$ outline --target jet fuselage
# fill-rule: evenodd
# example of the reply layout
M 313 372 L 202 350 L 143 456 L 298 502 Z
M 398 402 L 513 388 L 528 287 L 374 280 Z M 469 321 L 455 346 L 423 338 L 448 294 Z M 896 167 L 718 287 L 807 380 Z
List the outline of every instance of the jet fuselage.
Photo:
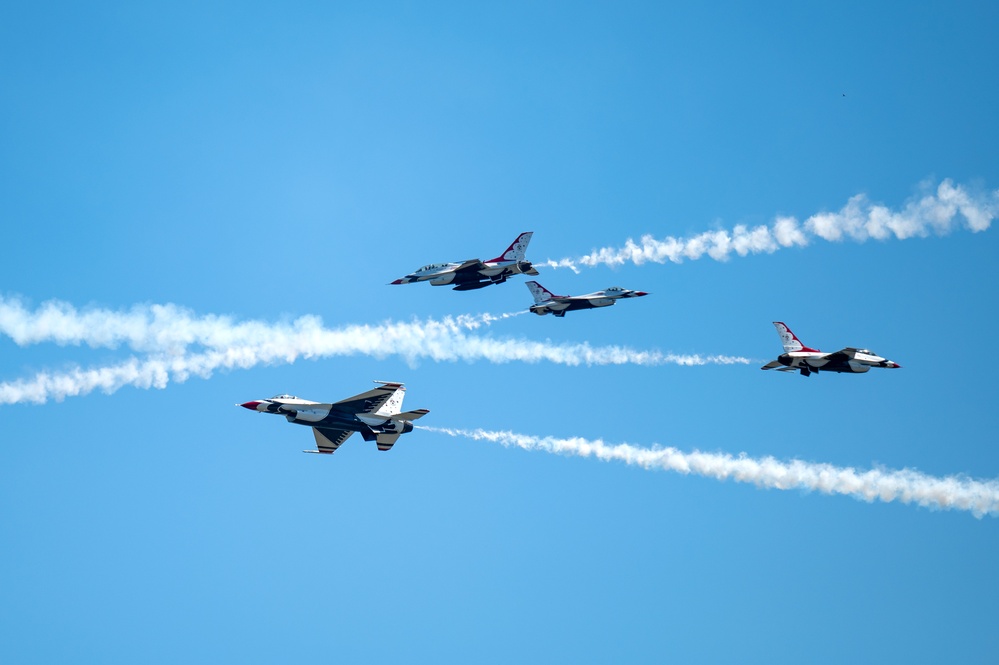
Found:
M 617 300 L 622 299 L 647 296 L 647 292 L 614 287 L 584 295 L 574 296 L 556 296 L 535 281 L 531 281 L 526 283 L 535 299 L 535 304 L 529 307 L 529 311 L 542 316 L 551 313 L 558 317 L 563 317 L 566 312 L 597 308 L 610 306 L 615 304 Z
M 494 263 L 490 262 L 482 263 L 483 267 L 473 270 L 458 270 L 465 264 L 461 263 L 431 264 L 392 282 L 392 285 L 428 281 L 434 286 L 453 285 L 455 290 L 470 290 L 504 282 L 510 277 L 517 274 L 537 275 L 538 274 L 529 261 L 507 261 Z
M 414 429 L 411 421 L 373 413 L 355 413 L 352 407 L 340 407 L 304 400 L 290 396 L 281 396 L 268 399 L 246 402 L 239 406 L 260 412 L 282 415 L 291 423 L 315 427 L 355 431 L 359 432 L 368 440 L 369 433 L 408 433 Z
M 525 253 L 534 232 L 526 232 L 519 235 L 509 247 L 500 256 L 484 261 L 477 259 L 470 259 L 463 262 L 454 262 L 429 264 L 390 283 L 394 285 L 406 284 L 427 281 L 433 286 L 452 286 L 453 290 L 460 291 L 479 289 L 490 285 L 503 283 L 510 277 L 518 274 L 535 275 L 539 274 L 530 261 L 525 260 Z
M 853 358 L 848 358 L 835 357 L 843 354 L 835 353 L 793 352 L 781 354 L 776 360 L 783 366 L 795 369 L 800 369 L 804 367 L 813 372 L 860 373 L 868 372 L 872 367 L 895 368 L 900 366 L 892 361 L 859 349 Z
M 848 347 L 835 352 L 822 352 L 816 348 L 806 347 L 783 322 L 773 322 L 785 351 L 777 359 L 765 365 L 760 369 L 767 370 L 775 369 L 779 371 L 799 371 L 801 375 L 808 376 L 812 373 L 826 372 L 845 373 L 867 373 L 872 367 L 889 368 L 900 368 L 899 364 L 875 354 L 868 349 Z

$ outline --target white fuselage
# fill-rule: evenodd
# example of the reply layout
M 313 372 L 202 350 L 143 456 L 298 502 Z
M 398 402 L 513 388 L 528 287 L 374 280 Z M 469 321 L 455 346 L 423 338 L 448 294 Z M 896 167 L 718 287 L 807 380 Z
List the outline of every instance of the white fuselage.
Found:
M 548 300 L 538 302 L 530 307 L 530 311 L 539 315 L 554 313 L 559 316 L 567 311 L 613 306 L 618 299 L 645 296 L 646 292 L 616 288 L 614 288 L 577 296 L 555 296 Z
M 813 351 L 794 351 L 783 354 L 778 359 L 780 363 L 788 367 L 799 368 L 806 366 L 811 369 L 847 373 L 864 373 L 869 371 L 871 367 L 877 367 L 894 368 L 899 366 L 894 362 L 865 350 L 857 350 L 849 357 L 844 358 L 842 352 L 828 353 Z
M 434 285 L 446 285 L 453 282 L 458 270 L 464 263 L 447 263 L 445 264 L 433 264 L 422 268 L 407 275 L 399 281 L 403 283 L 408 283 L 424 281 L 430 281 Z M 490 278 L 506 274 L 510 275 L 520 273 L 520 262 L 514 261 L 505 261 L 501 262 L 484 262 L 482 267 L 474 271 L 479 275 L 486 278 Z
M 313 426 L 320 424 L 332 426 L 340 426 L 357 430 L 356 423 L 361 423 L 375 430 L 380 428 L 393 429 L 392 423 L 394 414 L 374 413 L 355 413 L 335 408 L 335 405 L 319 403 L 289 396 L 271 398 L 247 403 L 242 406 L 259 412 L 283 415 L 291 423 Z

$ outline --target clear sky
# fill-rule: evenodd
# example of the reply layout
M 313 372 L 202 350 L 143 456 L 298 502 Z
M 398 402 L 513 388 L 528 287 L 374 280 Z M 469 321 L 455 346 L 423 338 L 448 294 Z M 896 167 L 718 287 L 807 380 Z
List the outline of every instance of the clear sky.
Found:
M 995 662 L 999 651 L 999 520 L 995 511 L 906 499 L 909 484 L 941 480 L 994 493 L 999 473 L 992 345 L 997 327 L 999 144 L 996 3 L 721 3 L 665 8 L 662 3 L 129 3 L 7 3 L 0 22 L 0 351 L 0 662 L 85 662 Z M 387 454 L 355 435 L 330 459 L 298 452 L 314 446 L 310 430 L 233 406 L 283 392 L 328 402 L 367 390 L 374 379 L 406 382 L 406 408 L 430 408 L 421 426 L 458 429 L 693 451 L 884 474 L 902 487 L 872 501 L 793 484 L 791 489 L 516 447 L 426 429 L 408 434 Z M 522 277 L 478 291 L 387 283 L 426 263 L 495 257 L 522 231 L 535 231 L 528 253 L 549 290 L 576 295 L 620 284 L 652 295 L 560 319 L 522 314 L 477 325 L 457 316 L 523 312 L 532 302 Z M 777 319 L 820 350 L 867 346 L 903 368 L 805 378 L 757 369 L 780 353 Z M 682 243 L 678 261 L 596 263 L 648 234 L 647 246 Z M 150 335 L 156 311 L 169 331 L 211 330 L 212 340 Z M 790 218 L 802 242 L 776 241 L 779 220 Z M 566 258 L 577 270 L 543 265 Z M 105 389 L 80 389 L 96 375 Z M 717 245 L 718 231 L 742 244 Z

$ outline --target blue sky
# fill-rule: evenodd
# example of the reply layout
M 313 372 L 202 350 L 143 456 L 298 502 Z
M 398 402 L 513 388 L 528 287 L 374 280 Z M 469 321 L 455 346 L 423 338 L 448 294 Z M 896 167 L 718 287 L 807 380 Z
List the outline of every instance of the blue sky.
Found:
M 999 525 L 995 516 L 743 483 L 516 448 L 428 431 L 413 432 L 386 454 L 355 436 L 330 459 L 298 453 L 313 444 L 309 430 L 232 406 L 286 391 L 322 402 L 362 392 L 374 378 L 407 383 L 406 407 L 432 409 L 421 424 L 694 451 L 995 482 L 999 475 L 994 381 L 988 363 L 996 324 L 998 231 L 971 232 L 958 215 L 949 234 L 903 239 L 825 241 L 744 256 L 540 271 L 539 281 L 556 293 L 584 293 L 617 284 L 653 295 L 561 319 L 523 315 L 460 333 L 469 344 L 630 350 L 750 359 L 738 364 L 582 364 L 403 357 L 393 345 L 379 354 L 326 355 L 170 380 L 163 389 L 137 387 L 0 406 L 0 660 L 7 662 L 269 662 L 313 659 L 373 662 L 829 662 L 993 662 L 999 650 Z M 315 315 L 327 329 L 411 323 L 416 331 L 454 316 L 521 312 L 532 303 L 522 278 L 473 292 L 387 283 L 426 263 L 496 256 L 522 231 L 535 231 L 527 257 L 537 262 L 579 257 L 649 235 L 660 240 L 839 211 L 857 194 L 897 212 L 948 180 L 977 201 L 995 201 L 999 175 L 996 7 L 990 3 L 916 3 L 678 7 L 638 3 L 514 3 L 476 8 L 457 3 L 172 3 L 40 3 L 6 8 L 0 21 L 0 298 L 33 312 L 53 299 L 85 312 L 128 313 L 171 302 L 194 318 L 214 315 L 277 326 Z M 35 377 L 147 359 L 143 349 L 44 342 L 19 344 L 0 334 L 0 388 Z M 802 378 L 757 370 L 780 352 L 774 320 L 786 321 L 806 344 L 826 350 L 861 345 L 901 363 L 901 370 Z

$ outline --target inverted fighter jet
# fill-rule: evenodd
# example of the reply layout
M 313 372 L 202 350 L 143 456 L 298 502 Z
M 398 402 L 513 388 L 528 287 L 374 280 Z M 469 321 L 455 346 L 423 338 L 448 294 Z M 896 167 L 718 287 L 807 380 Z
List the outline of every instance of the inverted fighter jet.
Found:
M 534 297 L 535 304 L 530 307 L 530 311 L 539 315 L 553 314 L 557 317 L 564 317 L 567 311 L 587 309 L 614 305 L 617 299 L 647 296 L 648 292 L 630 290 L 619 287 L 610 287 L 605 290 L 578 296 L 561 296 L 553 294 L 542 286 L 536 281 L 525 282 Z
M 378 450 L 387 452 L 401 435 L 413 431 L 413 421 L 429 413 L 427 409 L 400 412 L 406 388 L 400 383 L 375 381 L 380 387 L 332 404 L 309 401 L 285 394 L 262 400 L 251 401 L 238 405 L 257 412 L 284 415 L 289 422 L 312 427 L 318 449 L 302 451 L 308 453 L 332 454 L 355 432 L 360 432 L 365 441 L 376 441 Z
M 869 350 L 848 347 L 834 353 L 824 353 L 818 350 L 804 346 L 791 330 L 782 322 L 774 322 L 785 352 L 775 360 L 762 367 L 763 370 L 775 369 L 785 372 L 799 371 L 802 376 L 808 376 L 812 373 L 826 372 L 849 373 L 866 373 L 872 367 L 895 368 L 901 367 L 896 363 L 876 355 Z
M 530 262 L 525 260 L 525 253 L 534 232 L 526 232 L 519 235 L 511 245 L 499 256 L 484 262 L 478 259 L 472 259 L 461 262 L 430 264 L 390 283 L 394 285 L 425 281 L 429 281 L 432 286 L 452 285 L 455 291 L 471 290 L 505 282 L 509 277 L 517 274 L 538 275 L 537 271 Z

